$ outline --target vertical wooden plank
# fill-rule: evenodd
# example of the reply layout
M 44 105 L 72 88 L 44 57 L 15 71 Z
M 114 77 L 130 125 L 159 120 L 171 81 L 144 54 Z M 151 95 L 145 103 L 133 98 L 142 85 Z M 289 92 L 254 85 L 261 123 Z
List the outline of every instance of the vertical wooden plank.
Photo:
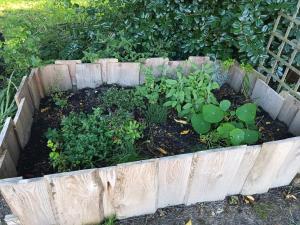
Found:
M 108 63 L 107 66 L 108 72 L 107 83 L 110 84 L 117 84 L 123 86 L 134 86 L 139 85 L 140 64 L 141 63 Z
M 72 89 L 72 85 L 69 70 L 67 65 L 48 65 L 43 67 L 39 68 L 39 74 L 42 85 L 46 95 L 52 94 L 51 93 L 51 92 L 56 91 L 63 91 L 70 90 Z
M 37 73 L 37 69 L 32 69 L 30 74 L 28 78 L 28 86 L 31 97 L 35 108 L 37 110 L 39 109 L 40 99 L 41 101 L 41 96 L 37 79 L 38 74 Z
M 241 69 L 239 65 L 235 64 L 230 68 L 228 72 L 229 74 L 228 84 L 236 91 L 234 92 L 239 92 L 241 89 L 243 81 L 245 74 L 243 70 Z
M 35 68 L 33 69 L 35 74 L 37 74 L 33 77 L 35 77 L 36 82 L 41 98 L 44 98 L 46 94 L 42 83 L 40 70 L 39 68 Z
M 15 165 L 8 151 L 6 150 L 4 150 L 0 152 L 0 179 L 13 177 L 17 176 L 16 166 Z
M 68 225 L 97 224 L 99 224 L 104 218 L 103 208 L 102 204 L 103 190 L 103 186 L 99 176 L 97 170 L 91 169 L 93 170 L 86 170 L 45 176 L 51 186 L 52 196 L 53 194 L 53 200 L 56 211 L 59 224 Z
M 156 211 L 157 185 L 158 187 L 157 175 L 158 169 L 157 160 L 149 160 L 147 161 L 137 162 L 133 163 L 123 164 L 117 166 L 117 177 L 114 194 L 113 204 L 116 210 L 116 214 L 118 218 L 123 218 L 153 213 Z
M 2 151 L 7 150 L 9 153 L 14 163 L 14 165 L 17 165 L 21 149 L 20 148 L 16 134 L 14 129 L 14 125 L 12 120 L 10 116 L 9 118 L 6 119 L 4 126 L 0 134 L 0 151 Z
M 170 157 L 159 158 L 158 187 L 158 208 L 162 208 L 168 206 L 184 204 L 184 199 L 187 188 L 193 154 L 186 154 L 182 155 Z
M 282 164 L 275 177 L 273 182 L 272 183 L 272 188 L 274 187 L 278 187 L 290 184 L 290 183 L 297 174 L 300 169 L 300 137 L 296 137 L 294 138 L 290 138 L 290 141 L 293 142 L 292 148 L 290 149 L 289 153 Z
M 34 104 L 32 99 L 31 96 L 29 89 L 28 82 L 28 78 L 27 76 L 23 76 L 23 77 L 15 95 L 15 99 L 17 106 L 19 106 L 22 98 L 26 98 L 26 100 L 27 102 L 32 115 L 34 114 Z
M 183 75 L 187 75 L 189 74 L 191 69 L 191 65 L 189 61 L 170 61 L 167 63 L 166 74 L 169 77 L 176 78 L 177 76 L 177 72 L 179 72 Z
M 68 66 L 70 75 L 73 88 L 75 88 L 75 90 L 77 86 L 76 75 L 76 64 L 80 64 L 81 62 L 81 60 L 57 60 L 56 59 L 55 64 L 63 65 L 67 65 Z
M 242 190 L 244 184 L 250 171 L 252 168 L 259 154 L 261 149 L 261 145 L 257 145 L 253 146 L 247 146 L 245 153 L 241 162 L 238 168 L 238 172 L 234 175 L 227 193 L 229 195 L 233 195 L 240 194 Z
M 105 59 L 101 59 L 95 60 L 95 63 L 99 63 L 101 66 L 102 79 L 103 83 L 107 83 L 108 81 L 108 69 L 107 64 L 110 63 L 117 63 L 118 61 L 118 59 L 112 58 L 103 58 Z
M 267 192 L 272 185 L 277 174 L 280 168 L 283 164 L 286 158 L 293 146 L 294 142 L 289 139 L 285 139 L 285 140 L 269 142 L 263 144 L 260 152 L 243 186 L 241 194 L 256 194 L 263 193 Z
M 284 98 L 281 96 L 264 82 L 261 79 L 257 79 L 256 83 L 251 96 L 251 99 L 264 109 L 273 119 L 276 119 L 281 109 L 283 104 Z
M 15 129 L 16 131 L 20 146 L 23 148 L 25 147 L 30 137 L 31 132 L 31 128 L 33 120 L 28 104 L 25 98 L 24 97 L 21 101 L 16 114 L 14 118 Z
M 236 146 L 238 147 L 220 148 L 222 149 L 211 150 L 195 153 L 192 164 L 192 171 L 191 173 L 188 191 L 186 197 L 186 204 L 188 205 L 193 204 L 199 202 L 212 201 L 223 200 L 227 194 L 230 189 L 230 186 L 235 175 L 238 171 L 239 166 L 242 160 L 246 150 L 246 146 Z
M 99 175 L 101 179 L 103 186 L 103 200 L 102 205 L 103 203 L 104 217 L 106 218 L 112 216 L 116 214 L 115 209 L 113 203 L 113 199 L 116 181 L 116 168 L 114 165 L 113 167 L 109 167 L 103 168 L 98 169 Z
M 284 91 L 279 94 L 284 98 L 284 100 L 283 105 L 279 113 L 278 118 L 279 120 L 283 122 L 288 126 L 289 126 L 300 108 L 300 104 L 298 100 L 287 92 L 288 91 Z
M 289 133 L 290 131 L 293 135 L 297 136 L 300 136 L 300 110 L 298 110 L 296 114 L 292 120 L 289 126 Z
M 7 203 L 15 216 L 18 217 L 22 225 L 55 225 L 60 224 L 56 221 L 52 206 L 50 190 L 46 180 L 43 178 L 36 178 L 34 179 L 26 180 L 22 180 L 16 183 L 12 182 L 2 183 L 0 187 L 1 192 Z
M 146 70 L 148 70 L 150 69 L 154 77 L 158 77 L 166 73 L 166 67 L 169 60 L 168 58 L 164 58 L 160 57 L 162 58 L 149 58 L 144 61 L 142 65 L 142 67 L 140 71 L 140 84 L 143 84 L 145 81 Z
M 89 88 L 94 88 L 98 87 L 102 84 L 101 65 L 99 64 L 76 64 L 76 73 L 77 87 L 78 89 Z

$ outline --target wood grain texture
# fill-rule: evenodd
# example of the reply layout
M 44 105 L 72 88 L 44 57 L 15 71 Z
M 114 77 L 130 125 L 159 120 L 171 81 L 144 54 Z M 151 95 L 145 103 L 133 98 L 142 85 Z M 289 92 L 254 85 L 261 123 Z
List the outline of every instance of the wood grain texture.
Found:
M 100 64 L 76 64 L 76 72 L 77 88 L 80 89 L 87 88 L 87 87 L 91 88 L 95 88 L 100 86 L 103 82 L 102 83 L 101 66 Z
M 116 213 L 117 218 L 123 218 L 148 214 L 154 213 L 156 211 L 157 185 L 158 187 L 157 175 L 158 169 L 157 160 L 151 160 L 125 164 L 117 165 L 117 178 L 114 190 L 113 199 L 113 203 Z
M 288 185 L 289 185 L 300 169 L 300 137 L 294 137 L 296 138 L 291 138 L 289 139 L 293 144 L 290 150 L 289 149 L 289 153 L 280 167 L 272 183 L 272 188 L 277 187 Z
M 9 153 L 14 163 L 14 165 L 17 165 L 18 162 L 21 149 L 19 145 L 17 137 L 14 129 L 14 125 L 12 120 L 11 117 L 8 117 L 5 121 L 5 123 L 2 130 L 0 134 L 0 151 L 2 151 L 7 150 Z
M 108 81 L 108 69 L 107 64 L 110 63 L 117 63 L 118 61 L 118 59 L 112 58 L 103 58 L 105 59 L 101 59 L 95 60 L 95 63 L 99 63 L 101 66 L 102 79 L 103 83 L 107 83 Z
M 123 86 L 134 86 L 139 85 L 140 64 L 141 63 L 108 63 L 107 66 L 108 74 L 107 79 L 107 83 L 110 84 L 117 84 Z
M 86 170 L 45 176 L 51 186 L 51 190 L 57 218 L 60 225 L 71 225 L 94 224 L 99 224 L 104 218 L 103 208 L 102 204 L 103 192 L 103 186 L 100 178 L 96 170 L 92 169 L 93 170 Z
M 6 150 L 1 150 L 0 155 L 0 179 L 13 177 L 17 176 L 16 166 L 15 165 L 8 151 Z
M 56 59 L 55 64 L 63 65 L 67 65 L 68 66 L 71 79 L 72 85 L 76 87 L 77 86 L 76 75 L 76 64 L 80 64 L 81 62 L 81 60 L 57 60 Z
M 235 175 L 236 175 L 241 162 L 244 156 L 246 150 L 246 146 L 238 146 L 236 147 L 224 148 L 206 151 L 195 153 L 192 164 L 192 169 L 189 184 L 189 188 L 186 197 L 186 204 L 188 205 L 193 204 L 199 202 L 212 201 L 223 200 L 227 194 L 229 190 Z
M 28 86 L 29 90 L 34 106 L 34 107 L 38 111 L 41 98 L 40 90 L 39 90 L 37 78 L 38 74 L 37 73 L 37 69 L 32 69 L 30 74 L 28 78 Z
M 43 178 L 37 178 L 33 179 L 27 180 L 22 180 L 17 183 L 11 183 L 1 184 L 0 187 L 1 192 L 7 203 L 15 216 L 18 217 L 22 225 L 56 225 L 60 224 L 56 220 L 53 211 L 50 192 L 49 187 L 47 181 Z
M 278 120 L 282 121 L 283 122 L 288 126 L 289 126 L 300 108 L 300 104 L 298 100 L 287 92 L 288 91 L 284 91 L 279 94 L 284 98 L 284 101 L 280 111 L 278 115 Z
M 275 178 L 284 162 L 290 151 L 293 147 L 294 143 L 291 139 L 285 139 L 285 140 L 269 142 L 263 144 L 260 152 L 247 178 L 245 182 L 241 193 L 246 195 L 263 193 L 268 191 L 270 187 L 271 188 Z
M 98 169 L 99 175 L 101 179 L 103 186 L 103 200 L 102 205 L 103 203 L 104 217 L 106 218 L 112 216 L 116 214 L 113 204 L 113 199 L 116 182 L 116 167 L 114 166 L 115 167 L 110 167 L 102 168 Z
M 19 106 L 22 98 L 26 98 L 26 100 L 27 102 L 32 115 L 34 114 L 34 110 L 35 110 L 34 104 L 29 90 L 28 81 L 28 77 L 24 75 L 19 86 L 16 93 L 14 98 L 17 105 L 18 106 Z
M 244 184 L 247 178 L 247 177 L 251 170 L 259 154 L 261 149 L 261 145 L 257 145 L 253 146 L 247 146 L 245 153 L 241 162 L 238 168 L 238 172 L 234 175 L 227 193 L 229 195 L 233 195 L 240 194 L 242 190 Z
M 174 205 L 184 204 L 184 199 L 188 184 L 193 154 L 186 154 L 182 155 L 170 157 L 159 158 L 158 187 L 158 208 L 161 208 L 169 206 Z
M 72 85 L 69 70 L 67 65 L 59 65 L 51 64 L 53 65 L 49 65 L 39 68 L 39 75 L 43 88 L 45 92 L 45 95 L 48 95 L 56 91 L 63 91 L 70 90 L 72 89 Z
M 233 88 L 235 92 L 239 92 L 241 89 L 243 81 L 245 74 L 243 70 L 241 69 L 239 65 L 235 64 L 230 68 L 228 72 L 229 74 L 228 84 Z
M 143 84 L 145 81 L 145 76 L 147 72 L 147 70 L 150 70 L 154 77 L 158 77 L 164 75 L 166 72 L 167 64 L 169 60 L 168 58 L 164 58 L 160 57 L 161 58 L 149 58 L 144 61 L 141 66 L 140 73 L 140 84 Z
M 22 149 L 25 147 L 29 140 L 31 133 L 31 128 L 33 120 L 32 114 L 31 113 L 27 102 L 25 98 L 24 97 L 21 101 L 15 116 L 14 119 L 15 129 L 19 142 L 20 145 Z
M 41 98 L 44 98 L 46 94 L 43 86 L 41 76 L 40 69 L 38 68 L 34 68 L 36 76 L 35 77 L 37 85 Z

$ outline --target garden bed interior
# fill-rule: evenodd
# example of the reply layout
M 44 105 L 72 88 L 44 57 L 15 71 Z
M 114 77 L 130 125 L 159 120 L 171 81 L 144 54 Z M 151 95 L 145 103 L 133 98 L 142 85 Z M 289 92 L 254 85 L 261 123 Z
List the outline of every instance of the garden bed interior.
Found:
M 197 202 L 221 200 L 228 195 L 239 194 L 254 194 L 266 192 L 271 188 L 289 184 L 300 170 L 300 139 L 296 136 L 300 135 L 300 102 L 286 92 L 279 94 L 269 87 L 255 71 L 249 75 L 249 100 L 240 91 L 246 74 L 236 63 L 228 70 L 229 78 L 226 83 L 213 92 L 219 102 L 224 99 L 230 100 L 232 108 L 236 108 L 248 102 L 254 101 L 259 106 L 255 122 L 261 134 L 257 144 L 250 146 L 244 145 L 207 150 L 207 146 L 202 143 L 190 123 L 183 123 L 174 109 L 170 109 L 165 123 L 152 125 L 144 129 L 142 138 L 135 143 L 140 161 L 120 164 L 109 163 L 101 161 L 92 169 L 54 174 L 57 172 L 49 162 L 49 150 L 45 134 L 48 128 L 59 129 L 62 118 L 73 112 L 91 113 L 95 107 L 102 106 L 105 93 L 110 90 L 133 90 L 136 86 L 144 83 L 144 67 L 152 68 L 155 76 L 160 76 L 159 67 L 167 68 L 166 74 L 173 76 L 178 67 L 183 68 L 184 73 L 188 74 L 192 64 L 200 67 L 209 62 L 208 57 L 191 57 L 186 61 L 170 61 L 164 58 L 156 58 L 148 59 L 141 63 L 120 63 L 115 59 L 102 59 L 90 64 L 83 64 L 79 60 L 59 61 L 55 64 L 32 70 L 31 74 L 23 78 L 15 98 L 18 108 L 15 118 L 8 118 L 1 133 L 0 139 L 1 159 L 1 176 L 8 179 L 1 180 L 0 189 L 13 213 L 23 225 L 58 224 L 95 224 L 112 215 L 122 218 L 152 213 L 158 208 L 181 204 L 189 205 Z M 58 107 L 50 95 L 53 90 L 64 91 L 59 98 L 67 100 L 65 107 Z M 135 121 L 145 121 L 145 114 L 136 107 L 132 113 Z M 105 114 L 115 110 L 115 105 L 104 108 Z

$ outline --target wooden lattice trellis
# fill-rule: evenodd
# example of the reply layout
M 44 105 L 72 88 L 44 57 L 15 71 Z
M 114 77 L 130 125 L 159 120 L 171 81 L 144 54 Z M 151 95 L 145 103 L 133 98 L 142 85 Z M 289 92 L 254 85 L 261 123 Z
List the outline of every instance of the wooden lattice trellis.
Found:
M 266 59 L 262 60 L 259 66 L 259 73 L 265 77 L 266 83 L 270 83 L 271 77 L 275 82 L 279 82 L 277 88 L 275 88 L 277 92 L 281 92 L 282 88 L 288 90 L 289 93 L 300 99 L 300 94 L 298 91 L 300 84 L 300 70 L 294 65 L 294 61 L 296 56 L 300 51 L 300 42 L 297 38 L 293 40 L 289 40 L 291 30 L 293 29 L 295 25 L 298 26 L 300 25 L 300 21 L 298 16 L 300 5 L 300 0 L 299 0 L 296 7 L 295 12 L 291 16 L 281 12 L 276 20 L 271 36 L 267 45 L 267 51 L 268 55 L 273 61 L 267 64 Z M 293 87 L 287 84 L 286 79 L 289 71 L 293 71 L 293 74 L 297 74 L 297 81 Z M 282 19 L 288 20 L 288 26 L 284 35 L 282 35 L 278 28 Z M 282 56 L 283 48 L 287 45 L 293 49 L 288 55 L 288 59 L 284 59 Z M 275 38 L 281 42 L 277 49 L 277 54 L 270 48 L 273 44 Z M 278 67 L 280 63 L 284 68 L 284 72 L 281 77 L 275 72 Z

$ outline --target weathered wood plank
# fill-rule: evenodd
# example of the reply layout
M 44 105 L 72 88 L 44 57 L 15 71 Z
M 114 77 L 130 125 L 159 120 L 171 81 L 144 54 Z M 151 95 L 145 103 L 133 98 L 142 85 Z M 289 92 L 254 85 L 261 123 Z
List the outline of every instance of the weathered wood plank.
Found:
M 0 179 L 13 177 L 17 176 L 16 166 L 15 165 L 8 151 L 6 150 L 1 150 L 0 155 Z
M 9 118 L 6 119 L 6 120 L 2 130 L 0 134 L 0 151 L 2 151 L 7 150 L 9 153 L 14 163 L 14 165 L 17 165 L 18 162 L 21 149 L 19 145 L 17 137 L 14 129 L 14 125 L 12 120 L 10 116 Z
M 41 101 L 41 96 L 37 79 L 38 75 L 37 73 L 37 69 L 32 69 L 30 74 L 28 78 L 28 85 L 30 94 L 35 108 L 37 110 L 39 109 L 40 99 Z
M 241 69 L 239 65 L 236 64 L 232 66 L 231 67 L 228 72 L 229 76 L 228 83 L 234 90 L 235 92 L 239 92 L 241 89 L 243 81 L 245 74 L 245 72 Z
M 15 128 L 19 142 L 20 145 L 22 149 L 25 147 L 30 137 L 31 133 L 31 128 L 33 120 L 32 114 L 31 113 L 27 102 L 25 98 L 24 97 L 21 101 L 14 119 Z
M 257 79 L 256 83 L 251 96 L 251 99 L 264 109 L 273 119 L 276 119 L 282 107 L 284 100 L 285 99 L 281 96 L 264 82 L 260 79 Z
M 113 205 L 113 199 L 116 181 L 116 167 L 111 167 L 101 168 L 98 170 L 103 186 L 103 200 L 102 205 L 103 203 L 104 217 L 106 218 L 112 216 L 116 214 L 115 209 Z
M 37 85 L 41 98 L 44 98 L 46 94 L 42 83 L 40 70 L 39 68 L 34 68 L 36 76 L 35 77 Z
M 293 135 L 297 136 L 300 136 L 300 110 L 298 110 L 296 114 L 292 120 L 289 126 L 289 133 L 290 131 Z
M 191 67 L 191 63 L 188 61 L 169 61 L 167 62 L 166 71 L 166 75 L 169 77 L 175 78 L 177 77 L 177 73 L 179 72 L 183 75 L 188 75 L 190 73 Z
M 167 157 L 159 159 L 158 186 L 158 208 L 162 208 L 168 206 L 184 204 L 184 199 L 187 188 L 191 166 L 192 159 L 194 154 L 186 154 L 184 155 L 175 156 L 171 157 Z
M 105 58 L 96 60 L 95 59 L 95 63 L 99 63 L 101 66 L 102 79 L 103 83 L 107 83 L 108 81 L 108 69 L 107 64 L 110 63 L 117 63 L 118 61 L 118 59 L 114 58 Z
M 148 70 L 150 70 L 152 75 L 155 77 L 158 77 L 164 75 L 166 72 L 166 67 L 169 60 L 168 58 L 164 58 L 160 57 L 162 58 L 149 58 L 145 60 L 142 64 L 140 71 L 140 84 L 143 84 L 145 81 L 145 75 L 146 75 Z
M 107 66 L 108 72 L 107 83 L 110 84 L 117 84 L 123 86 L 134 86 L 139 85 L 140 64 L 141 63 L 108 63 Z
M 1 192 L 7 203 L 15 216 L 18 217 L 22 225 L 55 225 L 60 224 L 56 221 L 52 206 L 50 190 L 47 181 L 43 178 L 36 178 L 34 179 L 26 180 L 22 180 L 17 183 L 11 183 L 1 184 L 0 187 Z
M 99 64 L 76 64 L 76 73 L 77 87 L 78 89 L 89 88 L 94 88 L 98 87 L 102 84 L 101 65 Z
M 246 150 L 246 146 L 236 146 L 238 147 L 233 147 L 211 150 L 195 153 L 192 164 L 192 169 L 189 184 L 189 188 L 186 197 L 186 204 L 188 205 L 193 204 L 199 202 L 212 201 L 223 200 L 227 194 L 229 190 L 235 175 L 238 173 L 239 166 L 244 156 Z
M 80 64 L 81 62 L 81 60 L 57 60 L 56 59 L 55 64 L 63 65 L 67 65 L 68 66 L 70 75 L 73 88 L 75 88 L 75 90 L 77 85 L 76 76 L 76 64 Z
M 104 218 L 103 208 L 102 204 L 103 192 L 103 186 L 100 178 L 96 169 L 91 170 L 75 171 L 76 172 L 58 174 L 45 176 L 50 184 L 53 197 L 53 201 L 59 224 L 68 225 L 97 224 L 99 224 Z
M 56 91 L 63 91 L 70 90 L 72 89 L 72 85 L 69 70 L 67 65 L 63 65 L 53 64 L 54 65 L 49 65 L 39 68 L 39 75 L 43 88 L 45 92 L 45 95 L 48 95 Z
M 245 153 L 238 169 L 237 173 L 234 175 L 227 193 L 229 195 L 233 195 L 240 194 L 242 190 L 244 184 L 246 180 L 248 175 L 252 168 L 259 154 L 261 149 L 261 145 L 257 145 L 253 146 L 247 146 Z
M 14 98 L 17 105 L 18 106 L 19 106 L 22 98 L 26 98 L 26 100 L 27 102 L 32 115 L 34 114 L 34 109 L 35 109 L 34 105 L 29 89 L 28 82 L 28 78 L 27 76 L 23 76 L 23 77 L 18 88 Z
M 147 214 L 153 213 L 157 210 L 156 203 L 158 183 L 157 178 L 158 169 L 157 160 L 151 160 L 125 164 L 117 165 L 117 178 L 114 190 L 113 199 L 113 204 L 116 210 L 116 214 L 118 218 L 123 218 Z
M 202 66 L 202 65 L 207 63 L 210 62 L 210 58 L 207 56 L 189 56 L 188 59 L 189 62 L 198 66 Z
M 241 193 L 246 195 L 251 194 L 257 194 L 266 192 L 271 188 L 275 178 L 280 168 L 283 164 L 285 160 L 292 148 L 294 143 L 291 139 L 285 139 L 285 140 L 269 142 L 263 144 L 260 152 L 245 182 Z
M 15 216 L 11 214 L 7 215 L 6 214 L 4 220 L 6 224 L 7 225 L 21 225 L 21 224 L 18 218 Z
M 290 138 L 290 140 L 293 144 L 287 156 L 279 169 L 272 183 L 272 188 L 274 187 L 278 187 L 290 184 L 290 183 L 297 174 L 300 169 L 300 137 L 296 137 L 294 138 Z

